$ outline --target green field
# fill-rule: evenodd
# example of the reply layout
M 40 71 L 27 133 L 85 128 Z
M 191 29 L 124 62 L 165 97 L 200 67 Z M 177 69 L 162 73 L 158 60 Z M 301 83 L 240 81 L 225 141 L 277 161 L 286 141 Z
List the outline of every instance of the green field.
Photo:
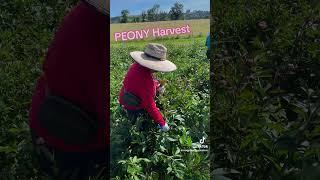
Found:
M 41 73 L 41 66 L 51 41 L 58 26 L 67 12 L 78 1 L 52 1 L 44 2 L 32 0 L 28 1 L 13 0 L 0 4 L 0 11 L 1 20 L 0 25 L 0 179 L 49 179 L 39 169 L 39 165 L 33 150 L 28 123 L 28 112 L 32 96 L 37 80 Z M 208 107 L 205 107 L 209 100 L 208 87 L 208 63 L 205 59 L 204 36 L 191 39 L 174 39 L 176 46 L 172 45 L 171 40 L 165 39 L 159 40 L 169 47 L 169 55 L 180 69 L 174 73 L 162 76 L 169 81 L 166 95 L 159 101 L 163 104 L 162 111 L 173 128 L 174 119 L 178 119 L 177 128 L 166 134 L 174 139 L 170 139 L 175 147 L 182 147 L 191 136 L 196 141 L 207 131 L 204 127 L 195 132 L 196 128 L 208 122 L 208 117 L 202 116 L 202 112 L 208 112 Z M 126 122 L 116 111 L 116 98 L 123 76 L 129 65 L 127 53 L 131 51 L 140 49 L 145 45 L 145 41 L 112 44 L 112 74 L 119 73 L 118 77 L 113 75 L 111 79 L 112 85 L 111 93 L 112 97 L 111 107 L 114 121 Z M 202 162 L 206 168 L 207 164 L 203 156 L 195 153 L 190 153 L 182 162 L 170 159 L 171 156 L 163 156 L 156 161 L 156 156 L 146 156 L 151 159 L 154 164 L 161 162 L 164 166 L 159 168 L 162 172 L 173 176 L 190 175 L 194 168 L 197 173 L 209 171 L 202 166 Z M 158 133 L 154 129 L 150 129 L 150 134 L 155 134 L 146 138 L 151 140 L 156 136 L 164 142 L 159 143 L 153 152 L 161 153 L 159 145 L 169 150 L 174 150 L 165 136 Z M 111 147 L 120 152 L 126 152 L 121 159 L 118 155 L 112 159 L 127 160 L 135 156 L 119 146 Z M 120 165 L 110 171 L 122 177 L 129 174 L 124 169 L 126 164 Z M 157 172 L 148 168 L 154 167 L 149 162 L 148 166 L 143 165 L 145 172 Z M 119 129 L 112 129 L 112 139 L 117 138 L 116 133 Z M 186 163 L 191 164 L 182 172 L 178 172 Z M 174 159 L 179 158 L 182 153 L 177 151 Z M 172 164 L 172 173 L 168 173 L 168 166 Z M 197 97 L 201 99 L 201 105 L 196 101 Z M 192 131 L 191 123 L 197 124 Z M 203 33 L 207 34 L 208 23 Z M 195 71 L 199 71 L 197 77 L 194 77 Z M 175 140 L 182 137 L 181 143 Z M 184 98 L 181 93 L 183 89 L 185 93 Z M 193 111 L 193 107 L 202 111 Z M 183 131 L 182 127 L 186 127 L 186 132 Z M 132 133 L 133 138 L 138 137 Z M 190 62 L 195 63 L 192 67 Z M 197 94 L 190 94 L 197 91 Z M 181 84 L 179 88 L 176 84 Z M 177 110 L 175 112 L 169 110 Z
M 217 32 L 219 43 L 213 48 L 214 60 L 211 64 L 212 72 L 211 107 L 210 111 L 211 119 L 211 138 L 212 161 L 214 165 L 212 172 L 212 179 L 255 180 L 265 179 L 280 180 L 320 180 L 320 174 L 320 56 L 319 49 L 320 25 L 320 1 L 309 1 L 305 0 L 293 1 L 266 1 L 262 0 L 250 1 L 240 1 L 236 0 L 226 1 L 220 0 L 211 5 L 214 22 L 211 27 L 211 32 Z
M 191 34 L 181 35 L 179 35 L 183 37 L 188 36 L 193 36 L 191 37 L 198 36 L 203 36 L 209 33 L 210 24 L 210 20 L 208 19 L 201 19 L 199 20 L 187 20 L 167 21 L 151 22 L 135 23 L 115 24 L 111 24 L 110 27 L 111 27 L 110 32 L 111 41 L 115 41 L 114 38 L 114 33 L 117 32 L 121 32 L 131 30 L 136 30 L 161 27 L 162 28 L 173 28 L 181 26 L 184 26 L 188 24 L 191 28 L 192 33 Z
M 206 58 L 205 36 L 196 38 L 162 39 L 148 41 L 135 41 L 123 43 L 111 43 L 111 75 L 110 79 L 111 91 L 111 144 L 112 148 L 111 157 L 111 174 L 114 179 L 124 179 L 136 177 L 138 179 L 143 179 L 176 178 L 183 179 L 198 178 L 209 179 L 209 152 L 183 152 L 184 149 L 192 149 L 191 144 L 197 142 L 203 137 L 207 137 L 209 130 L 209 62 Z M 156 73 L 157 78 L 168 80 L 165 94 L 156 99 L 157 104 L 169 125 L 172 129 L 166 133 L 162 133 L 156 128 L 151 119 L 146 119 L 140 118 L 136 124 L 132 125 L 124 115 L 120 114 L 117 101 L 120 88 L 126 72 L 132 62 L 128 52 L 138 50 L 142 50 L 148 42 L 155 42 L 164 44 L 168 49 L 168 58 L 177 65 L 178 69 L 170 73 Z M 140 131 L 141 124 L 147 125 L 146 129 Z
M 13 0 L 0 4 L 0 14 L 1 18 L 0 25 L 0 179 L 21 179 L 25 180 L 34 179 L 47 179 L 39 170 L 39 166 L 33 150 L 28 122 L 28 112 L 36 81 L 41 73 L 41 63 L 45 56 L 46 51 L 54 35 L 56 28 L 59 24 L 69 8 L 75 4 L 77 0 L 67 1 L 60 1 L 42 2 L 33 0 L 29 1 Z

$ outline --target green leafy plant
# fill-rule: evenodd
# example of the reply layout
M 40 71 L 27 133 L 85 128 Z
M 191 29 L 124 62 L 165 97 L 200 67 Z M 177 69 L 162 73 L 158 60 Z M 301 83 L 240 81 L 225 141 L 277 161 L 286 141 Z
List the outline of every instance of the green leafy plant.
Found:
M 146 42 L 131 42 L 126 44 L 126 46 L 119 46 L 119 43 L 112 44 L 111 57 L 111 93 L 111 144 L 112 148 L 111 155 L 112 158 L 111 163 L 112 172 L 111 177 L 115 179 L 131 178 L 154 179 L 209 179 L 209 167 L 208 152 L 188 151 L 193 150 L 193 143 L 198 142 L 201 138 L 206 137 L 209 131 L 209 109 L 208 105 L 209 101 L 209 66 L 208 61 L 205 61 L 205 47 L 204 45 L 205 37 L 194 40 L 182 38 L 178 40 L 162 39 L 156 41 L 163 44 L 168 48 L 168 57 L 178 66 L 178 70 L 172 73 L 162 74 L 156 74 L 157 78 L 161 79 L 166 81 L 166 89 L 165 93 L 156 99 L 157 104 L 171 129 L 167 133 L 160 132 L 150 118 L 141 116 L 134 125 L 127 119 L 126 115 L 121 114 L 117 100 L 122 81 L 129 66 L 132 62 L 128 52 L 144 48 Z M 185 42 L 180 44 L 179 41 Z M 134 166 L 137 168 L 130 168 Z
M 225 172 L 221 173 L 225 178 L 240 179 L 305 179 L 319 179 L 319 137 L 317 129 L 319 129 L 319 70 L 319 50 L 315 49 L 319 33 L 319 4 L 312 1 L 242 1 L 216 1 L 213 7 L 212 32 L 219 37 L 213 50 L 214 57 L 211 65 L 212 75 L 211 114 L 212 118 L 211 129 L 212 135 L 211 139 L 213 159 L 212 176 L 216 174 L 214 169 L 233 169 L 240 173 Z

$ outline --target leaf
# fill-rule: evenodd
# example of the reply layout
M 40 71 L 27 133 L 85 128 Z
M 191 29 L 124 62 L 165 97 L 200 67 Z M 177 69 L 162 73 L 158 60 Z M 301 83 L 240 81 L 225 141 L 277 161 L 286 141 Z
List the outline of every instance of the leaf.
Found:
M 134 156 L 132 160 L 133 164 L 134 163 L 138 162 L 137 157 L 138 156 Z
M 137 167 L 135 166 L 128 166 L 127 168 L 127 172 L 130 174 L 136 174 L 137 171 Z
M 170 165 L 167 169 L 167 170 L 168 175 L 171 171 L 172 173 L 172 169 Z
M 172 142 L 174 142 L 178 140 L 170 137 L 167 137 L 168 140 Z
M 137 175 L 133 175 L 134 180 L 139 180 L 138 176 Z
M 140 161 L 143 161 L 149 163 L 152 161 L 146 158 L 139 158 Z
M 224 176 L 219 175 L 215 175 L 214 177 L 213 175 L 213 180 L 233 180 L 229 178 Z
M 174 154 L 176 155 L 180 153 L 180 148 L 177 148 L 177 149 Z
M 177 115 L 173 118 L 180 121 L 184 121 L 184 118 L 181 117 L 181 115 Z
M 160 145 L 160 150 L 163 152 L 167 150 L 164 146 Z
M 256 137 L 254 135 L 250 135 L 250 136 L 245 137 L 243 141 L 241 142 L 240 147 L 241 149 L 245 148 L 251 143 L 255 140 Z
M 186 168 L 186 165 L 182 163 L 178 163 L 179 166 L 185 168 Z
M 288 136 L 283 136 L 279 138 L 275 143 L 275 147 L 279 149 L 280 150 L 287 150 L 292 152 L 296 150 L 297 146 L 297 144 L 295 142 L 295 138 Z
M 0 153 L 13 153 L 17 151 L 15 148 L 8 146 L 0 146 Z
M 122 160 L 118 161 L 118 164 L 126 164 L 126 161 L 125 160 Z
M 213 175 L 218 175 L 233 174 L 239 174 L 240 172 L 236 170 L 232 169 L 222 168 L 216 168 L 218 169 L 214 169 L 212 172 Z
M 274 158 L 266 155 L 263 155 L 263 157 L 264 157 L 270 162 L 271 162 L 278 172 L 281 172 L 281 167 L 276 161 Z
M 187 145 L 190 147 L 192 147 L 192 141 L 191 137 L 188 137 L 187 140 Z
M 293 105 L 301 109 L 302 110 L 304 111 L 302 112 L 307 112 L 308 111 L 307 106 L 305 103 L 298 101 L 292 104 Z

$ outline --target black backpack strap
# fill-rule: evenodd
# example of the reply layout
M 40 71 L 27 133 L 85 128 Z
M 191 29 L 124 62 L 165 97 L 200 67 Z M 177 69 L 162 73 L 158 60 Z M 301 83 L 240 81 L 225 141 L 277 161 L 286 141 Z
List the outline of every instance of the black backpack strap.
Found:
M 89 143 L 96 137 L 99 125 L 98 119 L 92 114 L 86 111 L 79 106 L 62 97 L 54 95 L 52 93 L 49 89 L 47 83 L 45 86 L 45 93 L 46 95 L 39 109 L 38 114 L 39 121 L 41 126 L 47 131 L 49 135 L 55 137 L 64 141 L 65 143 L 79 145 L 84 145 Z
M 137 96 L 132 93 L 129 92 L 125 90 L 124 91 L 123 97 L 122 97 L 125 104 L 125 105 L 132 106 L 139 106 L 141 103 L 141 99 Z

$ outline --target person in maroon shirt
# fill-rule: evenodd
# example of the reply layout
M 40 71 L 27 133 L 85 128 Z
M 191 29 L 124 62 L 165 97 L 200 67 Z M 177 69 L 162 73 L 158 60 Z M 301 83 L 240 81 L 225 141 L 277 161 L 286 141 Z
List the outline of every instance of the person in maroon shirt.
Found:
M 159 126 L 162 131 L 168 131 L 169 127 L 156 105 L 154 99 L 156 95 L 157 91 L 161 90 L 160 82 L 154 78 L 153 73 L 156 72 L 170 72 L 176 70 L 176 65 L 166 59 L 167 48 L 160 44 L 154 43 L 150 43 L 145 48 L 144 52 L 138 51 L 129 53 L 135 62 L 130 67 L 125 77 L 119 96 L 119 102 L 123 109 L 127 111 L 130 119 L 134 121 L 140 113 L 146 111 L 154 121 Z
M 110 48 L 109 39 L 109 20 L 109 1 L 90 0 L 79 2 L 64 19 L 57 32 L 48 50 L 45 61 L 43 65 L 43 72 L 38 80 L 32 100 L 31 107 L 29 112 L 30 122 L 29 122 L 34 146 L 39 158 L 40 165 L 45 172 L 57 179 L 62 179 L 62 174 L 67 180 L 69 175 L 76 173 L 76 179 L 87 179 L 92 175 L 99 172 L 103 167 L 108 169 L 109 149 L 109 85 L 108 81 L 109 77 L 109 52 Z M 76 137 L 76 132 L 80 132 L 87 135 L 87 140 L 83 137 Z M 53 165 L 58 169 L 58 174 L 53 171 Z M 84 124 L 92 125 L 92 127 L 80 127 Z

